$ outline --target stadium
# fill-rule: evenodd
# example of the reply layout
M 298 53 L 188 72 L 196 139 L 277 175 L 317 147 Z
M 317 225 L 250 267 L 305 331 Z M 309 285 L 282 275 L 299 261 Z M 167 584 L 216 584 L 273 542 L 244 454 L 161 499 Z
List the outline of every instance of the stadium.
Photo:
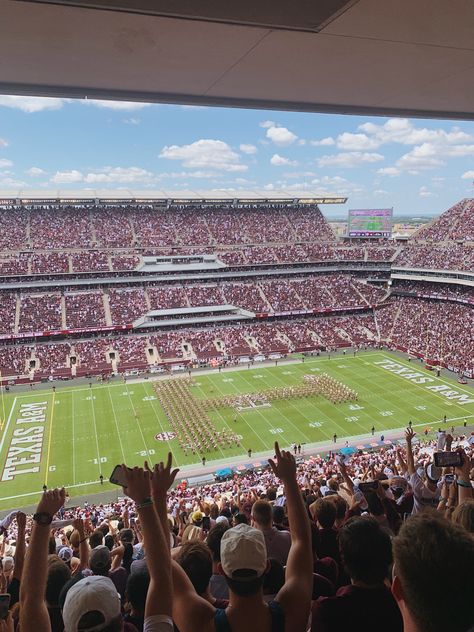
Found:
M 369 217 L 374 237 L 336 240 L 317 204 L 340 203 L 344 198 L 207 200 L 203 199 L 45 199 L 2 199 L 1 225 L 14 227 L 14 232 L 5 230 L 0 262 L 2 274 L 1 344 L 3 508 L 27 502 L 45 485 L 66 484 L 72 496 L 101 491 L 101 482 L 117 462 L 138 463 L 146 456 L 153 464 L 171 450 L 178 466 L 206 464 L 215 470 L 230 467 L 251 450 L 256 462 L 271 450 L 276 437 L 284 446 L 303 444 L 305 452 L 336 434 L 341 445 L 354 436 L 367 441 L 374 425 L 378 440 L 389 430 L 402 430 L 410 419 L 433 432 L 442 425 L 472 423 L 474 408 L 471 387 L 453 382 L 474 376 L 472 289 L 474 200 L 463 200 L 406 242 L 383 239 Z M 298 385 L 319 372 L 358 392 L 358 399 L 333 403 L 322 393 L 274 395 L 266 390 Z M 31 435 L 30 452 L 40 449 L 40 463 L 11 467 L 17 428 L 36 409 L 42 421 L 42 431 Z M 162 377 L 186 384 L 186 392 L 162 392 Z M 214 399 L 231 395 L 237 398 L 214 409 L 201 409 Z M 238 395 L 255 394 L 252 401 L 239 402 Z M 407 375 L 405 380 L 392 374 L 396 368 Z M 190 420 L 185 400 L 194 411 Z M 438 377 L 444 367 L 451 375 Z M 262 405 L 253 400 L 260 394 Z
M 341 632 L 473 632 L 474 626 L 474 198 L 471 193 L 474 107 L 472 84 L 474 11 L 470 3 L 342 1 L 293 4 L 279 2 L 230 5 L 111 0 L 0 0 L 0 113 L 0 186 L 0 632 Z

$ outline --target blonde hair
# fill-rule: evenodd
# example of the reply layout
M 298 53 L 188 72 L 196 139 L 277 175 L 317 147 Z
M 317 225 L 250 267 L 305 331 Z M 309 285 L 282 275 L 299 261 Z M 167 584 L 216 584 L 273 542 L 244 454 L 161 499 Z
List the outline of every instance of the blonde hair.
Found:
M 474 500 L 468 500 L 459 505 L 454 511 L 451 518 L 454 523 L 462 527 L 467 531 L 472 534 L 474 534 Z
M 202 532 L 201 528 L 194 525 L 188 525 L 185 529 L 182 536 L 181 545 L 187 542 L 198 541 L 202 541 Z

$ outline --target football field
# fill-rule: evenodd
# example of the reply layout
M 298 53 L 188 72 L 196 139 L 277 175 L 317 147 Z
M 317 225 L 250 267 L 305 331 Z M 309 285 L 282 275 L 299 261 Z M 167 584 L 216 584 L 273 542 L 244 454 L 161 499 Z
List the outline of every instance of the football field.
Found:
M 358 393 L 357 401 L 334 404 L 321 395 L 271 400 L 262 405 L 237 408 L 224 406 L 208 413 L 217 433 L 226 429 L 239 436 L 240 446 L 222 447 L 205 455 L 209 464 L 215 461 L 216 468 L 232 463 L 232 458 L 244 456 L 251 447 L 254 456 L 271 450 L 275 439 L 284 447 L 297 443 L 308 445 L 329 440 L 337 433 L 339 447 L 343 446 L 346 438 L 370 434 L 373 425 L 376 439 L 387 430 L 406 427 L 410 419 L 419 434 L 427 428 L 462 426 L 465 419 L 470 425 L 474 417 L 474 390 L 448 378 L 438 378 L 418 361 L 410 361 L 384 351 L 369 351 L 364 353 L 315 358 L 278 365 L 255 365 L 231 370 L 193 373 L 190 394 L 193 398 L 206 399 L 265 391 L 304 384 L 303 376 L 327 374 Z M 117 463 L 142 464 L 145 458 L 154 463 L 172 451 L 175 464 L 181 467 L 201 462 L 201 455 L 184 452 L 159 400 L 152 380 L 75 386 L 71 383 L 58 386 L 54 393 L 51 387 L 1 394 L 0 455 L 1 483 L 0 510 L 35 503 L 42 486 L 65 486 L 71 496 L 88 494 L 112 489 L 107 479 Z M 102 487 L 98 481 L 101 474 L 106 479 Z

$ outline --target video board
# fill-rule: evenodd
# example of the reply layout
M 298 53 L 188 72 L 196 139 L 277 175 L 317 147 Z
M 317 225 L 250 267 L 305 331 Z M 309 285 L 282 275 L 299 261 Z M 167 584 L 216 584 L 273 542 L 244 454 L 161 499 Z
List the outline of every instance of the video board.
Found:
M 393 208 L 388 209 L 350 209 L 348 219 L 348 237 L 354 237 L 379 238 L 390 238 L 392 233 L 392 224 Z

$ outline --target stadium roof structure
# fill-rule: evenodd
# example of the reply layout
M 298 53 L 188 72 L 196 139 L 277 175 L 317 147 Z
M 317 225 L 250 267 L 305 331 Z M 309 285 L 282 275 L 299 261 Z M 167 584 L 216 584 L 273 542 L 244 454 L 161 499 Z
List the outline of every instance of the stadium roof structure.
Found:
M 474 2 L 467 0 L 242 0 L 238 2 L 175 0 L 0 0 L 0 93 L 123 100 L 381 115 L 398 115 L 474 119 L 473 71 L 474 67 Z
M 220 195 L 193 190 L 175 191 L 153 190 L 139 191 L 126 189 L 114 190 L 99 190 L 87 189 L 73 191 L 67 190 L 24 189 L 19 191 L 11 192 L 1 191 L 0 205 L 19 204 L 40 204 L 77 203 L 92 204 L 96 202 L 103 203 L 141 203 L 145 204 L 155 202 L 191 205 L 213 204 L 217 205 L 260 204 L 328 204 L 343 204 L 347 203 L 347 197 L 342 197 L 313 193 L 308 191 L 295 193 L 259 191 L 236 191 L 234 197 L 228 193 Z

